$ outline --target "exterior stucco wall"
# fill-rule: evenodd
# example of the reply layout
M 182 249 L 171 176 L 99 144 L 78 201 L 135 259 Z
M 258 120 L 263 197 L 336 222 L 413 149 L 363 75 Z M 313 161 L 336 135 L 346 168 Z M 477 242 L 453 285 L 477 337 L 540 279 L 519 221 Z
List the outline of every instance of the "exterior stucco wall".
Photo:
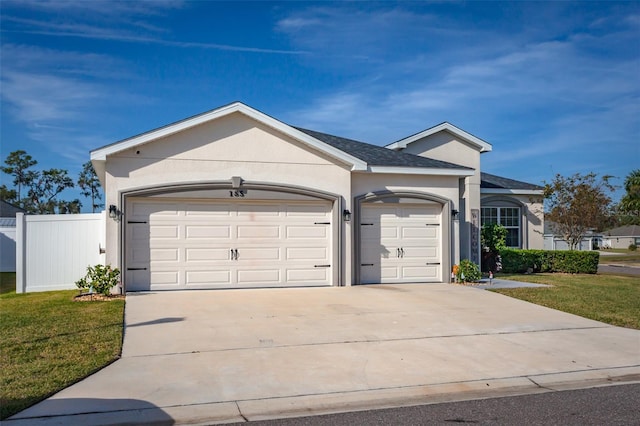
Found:
M 241 114 L 236 113 L 133 149 L 127 150 L 108 157 L 106 164 L 106 206 L 112 204 L 123 210 L 122 195 L 129 191 L 147 188 L 160 188 L 167 185 L 230 181 L 233 176 L 238 176 L 247 182 L 302 187 L 338 195 L 346 209 L 351 208 L 350 178 L 351 174 L 349 167 L 316 151 L 289 137 Z M 118 223 L 109 219 L 107 223 L 107 263 L 121 266 L 119 239 L 121 227 Z M 350 231 L 347 224 L 341 224 L 343 234 L 342 247 L 345 283 L 351 283 L 350 257 L 351 247 Z M 125 220 L 127 213 L 123 211 Z
M 520 205 L 523 209 L 522 215 L 526 221 L 526 229 L 522 228 L 526 237 L 523 241 L 523 249 L 544 249 L 544 224 L 543 201 L 541 196 L 508 194 L 490 194 L 486 193 L 481 196 L 482 206 L 509 206 L 508 201 L 514 201 L 516 205 Z

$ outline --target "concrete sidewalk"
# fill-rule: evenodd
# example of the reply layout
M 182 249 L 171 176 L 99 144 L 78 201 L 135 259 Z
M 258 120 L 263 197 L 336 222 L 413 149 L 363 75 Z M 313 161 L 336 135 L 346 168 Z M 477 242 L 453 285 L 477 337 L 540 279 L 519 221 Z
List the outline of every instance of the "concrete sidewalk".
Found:
M 123 358 L 90 377 L 3 422 L 7 425 L 58 424 L 63 425 L 155 423 L 160 424 L 207 424 L 388 407 L 586 387 L 615 383 L 640 381 L 640 331 L 611 326 L 474 288 L 444 284 L 418 284 L 319 288 L 202 291 L 131 294 L 127 296 Z

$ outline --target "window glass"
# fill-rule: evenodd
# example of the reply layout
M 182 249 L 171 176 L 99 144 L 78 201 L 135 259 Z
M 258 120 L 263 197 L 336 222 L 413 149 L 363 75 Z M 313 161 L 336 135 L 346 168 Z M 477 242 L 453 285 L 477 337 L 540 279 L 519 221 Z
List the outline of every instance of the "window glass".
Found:
M 520 229 L 520 208 L 516 207 L 483 207 L 481 210 L 481 225 L 495 224 L 499 223 L 507 229 L 506 244 L 509 247 L 519 248 L 521 246 L 520 239 L 521 230 Z

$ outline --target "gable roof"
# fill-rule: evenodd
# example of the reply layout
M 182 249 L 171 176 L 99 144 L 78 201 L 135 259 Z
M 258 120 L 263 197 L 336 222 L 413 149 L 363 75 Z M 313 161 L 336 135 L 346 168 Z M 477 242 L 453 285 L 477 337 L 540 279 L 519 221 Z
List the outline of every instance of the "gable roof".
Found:
M 448 174 L 449 171 L 457 175 L 468 175 L 472 174 L 474 169 L 467 167 L 447 162 L 401 152 L 393 151 L 387 148 L 336 136 L 297 127 L 295 128 L 317 139 L 358 158 L 367 163 L 369 167 L 370 171 L 383 171 L 384 168 L 419 168 L 442 174 Z
M 405 148 L 410 144 L 414 142 L 442 131 L 447 131 L 465 142 L 476 148 L 480 153 L 492 151 L 492 146 L 487 142 L 447 122 L 444 122 L 437 125 L 405 138 L 401 139 L 386 146 L 386 148 L 393 150 L 400 150 Z
M 11 217 L 15 217 L 17 212 L 21 212 L 25 214 L 26 210 L 2 200 L 0 200 L 0 217 L 4 218 Z
M 483 172 L 481 172 L 481 193 L 490 194 L 503 194 L 507 193 L 516 194 L 541 194 L 544 189 L 542 186 L 537 185 L 521 181 L 511 179 Z
M 603 233 L 608 236 L 626 237 L 630 236 L 635 237 L 640 237 L 640 226 L 636 225 L 629 225 L 625 226 L 614 228 Z
M 236 102 L 189 118 L 137 135 L 91 151 L 91 159 L 95 170 L 102 183 L 105 175 L 105 164 L 107 156 L 151 142 L 189 129 L 234 113 L 240 113 L 289 136 L 327 155 L 351 166 L 353 170 L 366 170 L 366 163 L 355 157 L 320 141 L 290 126 L 240 102 Z

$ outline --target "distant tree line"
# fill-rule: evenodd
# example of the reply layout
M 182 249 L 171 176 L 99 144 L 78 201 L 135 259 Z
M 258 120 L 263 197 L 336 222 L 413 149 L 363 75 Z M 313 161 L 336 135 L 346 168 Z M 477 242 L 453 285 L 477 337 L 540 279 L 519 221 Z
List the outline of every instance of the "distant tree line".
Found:
M 76 181 L 70 177 L 67 170 L 54 168 L 46 170 L 38 170 L 33 168 L 39 163 L 23 150 L 18 150 L 10 153 L 4 161 L 4 165 L 0 166 L 0 170 L 11 177 L 13 186 L 9 187 L 4 184 L 0 185 L 0 199 L 22 208 L 28 213 L 37 214 L 53 214 L 80 213 L 82 202 L 78 199 L 68 200 L 62 198 L 63 190 L 77 186 L 81 189 L 80 193 L 91 200 L 91 208 L 94 213 L 103 206 L 100 182 L 90 161 L 86 162 Z

